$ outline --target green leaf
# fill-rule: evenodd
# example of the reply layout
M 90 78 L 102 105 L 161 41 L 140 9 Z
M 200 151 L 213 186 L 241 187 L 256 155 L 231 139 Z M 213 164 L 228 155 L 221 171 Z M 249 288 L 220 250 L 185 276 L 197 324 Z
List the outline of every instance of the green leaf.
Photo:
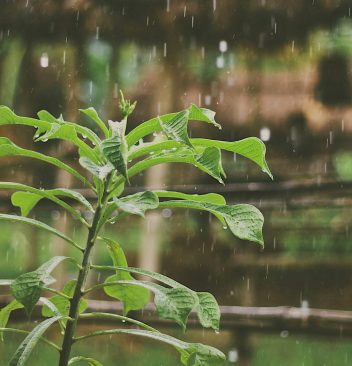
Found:
M 55 196 L 63 196 L 74 200 L 78 202 L 84 206 L 89 210 L 93 212 L 94 210 L 92 206 L 86 198 L 80 193 L 69 189 L 61 188 L 55 188 L 57 189 L 46 190 L 46 192 Z
M 173 191 L 151 191 L 153 192 L 160 198 L 177 198 L 185 200 L 190 200 L 195 201 L 212 203 L 217 204 L 226 204 L 226 200 L 225 199 L 222 195 L 215 193 L 201 194 L 203 195 L 193 194 L 187 194 L 179 192 Z
M 43 197 L 37 194 L 28 192 L 15 192 L 11 197 L 11 201 L 14 206 L 20 207 L 22 216 L 28 216 L 29 213 Z
M 109 131 L 105 124 L 100 118 L 98 114 L 94 108 L 92 107 L 85 109 L 79 109 L 80 113 L 81 112 L 93 120 L 99 127 L 103 132 L 106 138 L 107 137 L 109 136 Z
M 118 199 L 118 198 L 114 197 L 114 201 L 117 208 L 127 213 L 132 214 L 139 215 L 144 217 L 145 211 L 157 208 L 159 204 L 159 200 L 156 194 L 151 191 L 144 191 L 146 192 L 141 192 Z
M 6 327 L 10 316 L 11 312 L 17 309 L 23 308 L 23 305 L 16 300 L 14 300 L 0 310 L 0 329 Z M 4 332 L 0 331 L 0 338 L 3 342 L 3 333 Z
M 162 333 L 135 329 L 111 329 L 109 330 L 97 331 L 77 338 L 80 340 L 90 337 L 103 335 L 122 334 L 126 334 L 144 337 L 156 340 L 170 345 L 180 352 L 182 365 L 191 366 L 220 366 L 224 365 L 225 359 L 225 355 L 220 351 L 210 346 L 208 346 L 198 343 L 188 343 Z
M 198 302 L 196 309 L 197 314 L 200 322 L 203 327 L 207 328 L 211 328 L 215 330 L 219 330 L 220 312 L 219 306 L 214 296 L 207 292 L 197 292 Z
M 189 108 L 189 118 L 190 120 L 194 120 L 203 121 L 212 124 L 216 127 L 220 129 L 221 129 L 221 125 L 215 121 L 215 112 L 205 108 L 201 108 L 197 106 L 193 103 Z
M 221 152 L 219 148 L 213 147 L 208 147 L 200 154 L 195 156 L 195 164 L 198 168 L 211 176 L 223 184 L 223 179 L 222 181 L 221 175 L 223 174 L 223 170 L 221 162 Z
M 218 205 L 210 203 L 191 201 L 171 200 L 159 203 L 159 207 L 178 207 L 203 210 L 213 213 L 216 217 L 220 218 L 223 224 L 226 223 L 234 235 L 241 239 L 255 242 L 263 245 L 262 229 L 264 220 L 263 216 L 259 210 L 253 206 L 248 204 L 228 205 Z
M 97 269 L 114 270 L 128 272 L 150 277 L 157 281 L 167 285 L 175 289 L 182 289 L 188 292 L 192 296 L 195 301 L 194 306 L 201 324 L 207 328 L 212 328 L 215 330 L 219 330 L 220 314 L 220 310 L 216 300 L 210 293 L 204 292 L 196 292 L 192 290 L 170 278 L 159 273 L 139 268 L 121 266 L 117 266 L 115 262 L 114 264 L 115 266 L 92 266 Z
M 81 175 L 75 170 L 69 166 L 57 159 L 37 152 L 21 148 L 16 145 L 10 140 L 4 137 L 0 137 L 0 157 L 11 156 L 21 156 L 25 157 L 32 158 L 43 161 L 47 163 L 55 166 L 66 171 L 79 180 L 86 186 L 90 186 L 89 182 Z
M 60 314 L 64 316 L 68 316 L 69 314 L 70 303 L 68 299 L 63 297 L 59 295 L 54 295 L 49 299 L 52 304 L 56 307 Z M 76 284 L 77 280 L 71 280 L 63 287 L 62 293 L 68 296 L 72 297 L 75 289 Z M 42 315 L 45 317 L 50 317 L 55 315 L 52 310 L 47 306 L 42 306 Z M 80 302 L 79 309 L 79 313 L 83 313 L 88 307 L 88 302 L 82 298 Z
M 79 160 L 80 165 L 100 180 L 103 181 L 107 176 L 114 168 L 114 166 L 110 163 L 108 163 L 102 166 L 96 164 L 86 157 L 81 157 Z
M 28 316 L 31 314 L 34 307 L 38 301 L 40 297 L 43 286 L 48 283 L 52 281 L 50 274 L 55 267 L 64 260 L 68 258 L 61 256 L 56 256 L 41 266 L 35 271 L 26 273 L 21 275 L 14 280 L 11 285 L 11 291 L 16 300 L 24 306 Z
M 182 143 L 193 149 L 193 147 L 189 139 L 187 130 L 188 124 L 189 110 L 185 110 L 178 113 L 169 121 L 165 122 L 160 117 L 159 120 L 162 129 L 169 139 L 171 139 Z
M 81 356 L 77 356 L 69 360 L 68 365 L 71 365 L 78 362 L 85 362 L 90 366 L 104 366 L 100 362 L 92 358 L 89 358 Z
M 52 123 L 63 123 L 52 115 L 52 114 L 45 110 L 42 110 L 37 113 L 37 114 L 40 120 L 42 121 L 46 121 Z
M 52 318 L 45 320 L 33 329 L 23 341 L 17 349 L 14 355 L 9 362 L 9 366 L 22 366 L 25 364 L 34 348 L 44 333 L 50 326 L 62 317 L 57 316 Z
M 272 179 L 273 177 L 265 158 L 266 152 L 266 148 L 264 143 L 259 139 L 254 137 L 250 137 L 237 141 L 231 142 L 214 140 L 198 138 L 191 139 L 192 144 L 195 146 L 200 146 L 215 147 L 235 153 L 243 156 L 251 160 L 257 164 L 261 168 L 263 172 L 267 173 Z
M 103 141 L 101 145 L 102 149 L 104 155 L 107 159 L 122 176 L 128 181 L 127 167 L 128 153 L 128 148 L 124 134 L 121 127 L 115 130 L 115 135 L 112 137 Z
M 70 238 L 64 234 L 48 225 L 42 222 L 36 220 L 21 216 L 12 215 L 4 214 L 0 214 L 0 220 L 15 222 L 28 224 L 48 232 L 61 238 L 71 244 L 75 247 L 80 250 L 82 250 L 83 249 Z
M 142 309 L 148 303 L 150 295 L 149 291 L 147 289 L 130 285 L 122 285 L 116 284 L 116 285 L 104 287 L 105 293 L 109 296 L 117 299 L 123 302 L 124 310 L 124 315 L 128 314 L 129 311 Z M 117 242 L 107 238 L 102 238 L 107 245 L 108 250 L 115 266 L 127 267 L 127 260 L 121 246 Z M 111 276 L 106 279 L 105 283 L 123 280 L 134 280 L 134 279 L 129 272 L 123 272 L 117 270 L 115 275 Z

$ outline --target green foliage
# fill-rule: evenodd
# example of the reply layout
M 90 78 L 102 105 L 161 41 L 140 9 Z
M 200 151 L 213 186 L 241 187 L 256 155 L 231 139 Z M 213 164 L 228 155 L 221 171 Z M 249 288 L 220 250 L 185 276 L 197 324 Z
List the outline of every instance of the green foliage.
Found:
M 220 309 L 213 295 L 206 292 L 197 292 L 163 275 L 138 268 L 129 267 L 122 248 L 116 241 L 98 235 L 106 223 L 114 223 L 130 215 L 144 216 L 146 211 L 165 207 L 193 209 L 207 211 L 215 215 L 224 227 L 228 227 L 233 234 L 239 238 L 263 244 L 262 230 L 263 216 L 255 207 L 245 204 L 227 205 L 224 197 L 218 194 L 193 195 L 170 191 L 147 191 L 129 195 L 124 194 L 125 185 L 137 174 L 155 165 L 173 162 L 191 164 L 221 183 L 226 175 L 221 163 L 221 151 L 225 150 L 239 154 L 253 161 L 271 177 L 270 171 L 265 160 L 265 146 L 259 139 L 253 138 L 232 142 L 192 138 L 188 134 L 188 124 L 193 119 L 220 128 L 212 111 L 192 105 L 183 111 L 157 117 L 140 124 L 126 136 L 127 117 L 133 112 L 136 104 L 126 100 L 121 92 L 120 106 L 122 121 L 105 123 L 92 107 L 80 111 L 95 122 L 104 136 L 101 138 L 88 128 L 56 118 L 46 111 L 40 111 L 37 119 L 17 116 L 8 107 L 0 107 L 0 125 L 15 124 L 31 126 L 35 128 L 34 140 L 44 142 L 50 139 L 56 139 L 68 141 L 77 147 L 80 165 L 88 174 L 83 174 L 56 158 L 19 147 L 6 138 L 0 138 L 0 156 L 20 156 L 36 159 L 66 171 L 75 177 L 95 194 L 96 202 L 93 206 L 80 194 L 75 191 L 60 188 L 45 190 L 10 182 L 0 183 L 0 188 L 15 191 L 11 198 L 12 204 L 20 209 L 21 216 L 0 214 L 0 220 L 28 224 L 59 237 L 77 249 L 82 257 L 78 270 L 77 278 L 68 282 L 61 291 L 49 286 L 55 281 L 50 272 L 67 257 L 54 257 L 35 270 L 21 275 L 11 282 L 11 291 L 15 300 L 0 311 L 0 327 L 3 331 L 14 331 L 6 327 L 11 311 L 24 307 L 29 316 L 39 300 L 43 304 L 42 315 L 48 318 L 34 328 L 21 344 L 10 362 L 10 366 L 24 365 L 39 339 L 57 348 L 61 348 L 41 336 L 56 321 L 62 327 L 63 337 L 59 366 L 67 366 L 81 361 L 93 366 L 102 365 L 94 359 L 81 356 L 70 358 L 72 343 L 94 336 L 113 334 L 128 334 L 154 339 L 174 346 L 180 354 L 181 362 L 188 366 L 222 365 L 225 359 L 223 353 L 214 348 L 197 343 L 188 343 L 161 333 L 148 325 L 126 316 L 129 311 L 143 309 L 152 295 L 159 318 L 175 321 L 185 331 L 190 313 L 194 311 L 203 327 L 218 330 L 220 321 Z M 37 203 L 46 198 L 64 209 L 88 229 L 86 244 L 83 248 L 72 238 L 37 219 L 29 217 Z M 122 302 L 124 307 L 124 315 L 87 312 L 86 294 L 102 288 L 107 295 Z M 142 329 L 113 329 L 94 332 L 77 337 L 75 333 L 76 325 L 80 318 L 117 319 L 137 326 Z M 99 238 L 109 252 L 113 266 L 91 265 L 91 250 Z M 90 288 L 86 288 L 86 278 L 91 270 L 114 272 L 103 283 L 99 283 Z M 163 137 L 147 143 L 138 140 L 156 133 Z M 93 212 L 93 219 L 88 223 L 83 216 L 83 209 Z M 147 276 L 156 282 L 135 279 L 132 274 Z M 43 290 L 51 291 L 55 295 L 49 298 L 41 297 Z

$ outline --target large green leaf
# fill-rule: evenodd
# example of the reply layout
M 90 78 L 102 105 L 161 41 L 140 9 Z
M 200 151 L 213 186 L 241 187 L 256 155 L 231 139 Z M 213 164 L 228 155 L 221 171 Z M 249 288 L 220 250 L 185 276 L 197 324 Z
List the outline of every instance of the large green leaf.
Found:
M 196 292 L 168 277 L 158 273 L 139 268 L 120 266 L 92 266 L 98 269 L 109 270 L 113 270 L 138 274 L 150 277 L 157 281 L 158 281 L 169 286 L 173 289 L 181 289 L 184 291 L 181 295 L 186 292 L 190 295 L 186 295 L 185 300 L 193 298 L 193 306 L 196 311 L 201 324 L 205 327 L 217 330 L 219 329 L 220 315 L 220 309 L 214 297 L 210 293 L 204 292 Z M 152 284 L 140 282 L 139 285 L 149 288 L 156 293 L 161 289 L 158 288 L 152 288 Z M 168 294 L 160 294 L 159 299 L 163 300 Z M 174 295 L 181 294 L 176 292 L 170 294 Z M 179 318 L 176 319 L 181 323 L 186 324 L 181 322 Z M 134 284 L 138 286 L 138 283 Z M 185 321 L 185 319 L 181 317 Z
M 24 307 L 28 315 L 30 315 L 34 307 L 38 301 L 40 297 L 43 286 L 48 283 L 52 282 L 52 278 L 50 274 L 55 267 L 64 260 L 68 258 L 61 256 L 56 256 L 51 259 L 45 263 L 36 270 L 35 271 L 26 273 L 21 275 L 14 280 L 11 285 L 11 291 L 16 300 L 21 303 Z
M 43 133 L 45 133 L 51 129 L 53 123 L 57 123 L 66 125 L 74 127 L 77 133 L 81 134 L 83 138 L 87 138 L 91 141 L 93 145 L 99 146 L 100 142 L 101 142 L 98 136 L 90 129 L 72 122 L 62 121 L 54 117 L 46 111 L 39 111 L 40 119 L 29 118 L 27 117 L 17 116 L 12 110 L 5 106 L 0 106 L 0 125 L 15 124 L 31 126 L 38 129 L 36 136 L 38 136 Z
M 79 180 L 86 186 L 90 186 L 90 183 L 80 174 L 75 170 L 69 166 L 65 164 L 58 159 L 33 151 L 21 148 L 16 145 L 10 140 L 4 137 L 0 137 L 0 157 L 11 156 L 21 156 L 25 157 L 32 158 L 43 161 L 47 163 L 55 166 L 66 171 Z
M 204 210 L 212 213 L 217 216 L 215 217 L 222 218 L 222 224 L 226 223 L 234 235 L 241 239 L 255 242 L 264 245 L 262 231 L 264 219 L 262 214 L 256 207 L 247 204 L 229 205 L 219 205 L 211 203 L 191 201 L 181 200 L 172 200 L 164 202 L 160 202 L 158 207 L 177 207 Z
M 198 138 L 191 139 L 191 143 L 195 146 L 200 146 L 215 147 L 235 153 L 243 156 L 251 160 L 257 164 L 261 168 L 263 172 L 267 173 L 272 179 L 273 177 L 265 158 L 266 152 L 266 148 L 264 143 L 259 139 L 254 137 L 250 137 L 241 140 L 232 142 L 213 140 Z
M 81 112 L 93 120 L 99 127 L 103 132 L 106 138 L 107 137 L 109 136 L 109 131 L 105 124 L 101 119 L 96 111 L 93 107 L 89 107 L 91 108 L 83 109 L 79 109 L 80 113 Z
M 70 303 L 68 299 L 62 296 L 58 295 L 54 295 L 49 299 L 52 304 L 56 307 L 60 314 L 64 316 L 69 314 Z M 71 280 L 63 287 L 62 293 L 72 298 L 75 288 L 77 280 Z M 42 315 L 45 317 L 50 317 L 56 314 L 47 306 L 42 306 Z M 84 312 L 88 306 L 88 302 L 84 299 L 80 299 L 79 312 L 80 313 Z
M 124 285 L 116 284 L 116 285 L 104 287 L 105 293 L 109 296 L 118 299 L 123 302 L 124 310 L 124 315 L 126 315 L 129 311 L 142 309 L 148 302 L 150 297 L 150 294 L 148 290 L 144 288 L 131 285 Z M 110 255 L 115 266 L 127 267 L 127 260 L 121 246 L 117 242 L 107 238 L 102 238 L 106 244 Z M 115 275 L 108 277 L 105 282 L 114 282 L 122 280 L 134 280 L 134 278 L 127 272 L 117 270 Z
M 6 327 L 10 316 L 11 312 L 17 309 L 23 308 L 23 305 L 16 300 L 14 300 L 8 304 L 0 310 L 0 329 Z M 0 331 L 0 338 L 3 342 L 3 333 L 4 332 Z
M 25 364 L 34 348 L 44 333 L 50 326 L 61 318 L 60 316 L 56 316 L 45 320 L 34 328 L 23 341 L 17 349 L 14 355 L 9 362 L 9 366 L 22 366 Z
M 104 165 L 100 165 L 96 164 L 86 157 L 81 157 L 79 160 L 80 165 L 87 170 L 101 181 L 103 181 L 107 176 L 114 168 L 114 167 L 109 161 L 108 163 Z
M 101 363 L 95 359 L 81 356 L 76 356 L 69 360 L 68 365 L 71 365 L 78 362 L 85 362 L 90 366 L 103 366 L 102 363 Z
M 188 343 L 162 333 L 135 329 L 111 329 L 109 330 L 96 331 L 92 333 L 78 337 L 77 340 L 82 340 L 89 337 L 117 334 L 127 334 L 149 338 L 168 344 L 174 347 L 178 350 L 181 356 L 181 362 L 186 366 L 220 366 L 224 365 L 225 359 L 225 355 L 220 351 L 210 346 L 208 346 L 198 343 Z
M 185 110 L 178 113 L 169 121 L 165 122 L 159 117 L 159 122 L 163 131 L 167 136 L 167 137 L 171 139 L 182 143 L 192 148 L 193 147 L 189 139 L 187 129 L 188 125 L 189 111 Z
M 0 222 L 1 220 L 19 223 L 25 223 L 43 230 L 57 236 L 71 244 L 78 249 L 82 251 L 82 248 L 70 238 L 64 234 L 50 226 L 42 222 L 36 220 L 21 216 L 12 215 L 4 214 L 0 214 Z
M 144 191 L 146 192 L 141 192 L 131 195 L 120 198 L 119 199 L 114 197 L 114 201 L 117 208 L 127 213 L 132 214 L 139 215 L 144 217 L 145 211 L 157 208 L 159 204 L 159 200 L 157 195 L 151 191 Z
M 107 159 L 122 176 L 128 181 L 127 167 L 128 153 L 128 148 L 127 143 L 125 137 L 125 133 L 126 122 L 114 122 L 109 124 L 112 126 L 113 136 L 103 141 L 101 145 L 102 149 L 104 155 Z

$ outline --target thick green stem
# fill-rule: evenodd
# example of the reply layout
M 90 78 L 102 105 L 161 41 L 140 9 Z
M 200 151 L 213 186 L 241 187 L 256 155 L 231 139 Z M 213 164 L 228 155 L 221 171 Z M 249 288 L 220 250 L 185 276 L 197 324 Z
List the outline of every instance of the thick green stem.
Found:
M 85 290 L 83 290 L 90 267 L 90 262 L 89 264 L 92 249 L 98 233 L 98 224 L 106 205 L 108 188 L 110 183 L 110 176 L 107 181 L 101 203 L 97 205 L 92 224 L 89 230 L 80 270 L 78 274 L 76 287 L 72 298 L 70 302 L 70 307 L 69 316 L 72 320 L 68 319 L 66 327 L 60 355 L 59 366 L 67 366 L 69 361 L 72 346 L 74 339 L 75 332 L 79 315 L 79 304 Z

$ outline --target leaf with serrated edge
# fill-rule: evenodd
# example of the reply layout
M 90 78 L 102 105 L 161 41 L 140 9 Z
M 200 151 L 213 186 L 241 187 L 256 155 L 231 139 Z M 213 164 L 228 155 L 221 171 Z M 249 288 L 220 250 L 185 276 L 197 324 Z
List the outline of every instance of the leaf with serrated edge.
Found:
M 42 288 L 51 278 L 50 274 L 55 267 L 64 260 L 68 257 L 58 256 L 52 258 L 41 266 L 35 271 L 26 273 L 21 275 L 14 280 L 11 285 L 11 291 L 16 300 L 24 306 L 27 313 L 30 316 L 35 305 L 38 301 L 41 294 Z
M 17 309 L 23 308 L 23 305 L 16 300 L 14 300 L 8 304 L 0 310 L 0 328 L 5 328 L 8 322 L 11 312 Z M 0 338 L 3 342 L 3 333 L 4 332 L 0 331 Z
M 68 362 L 68 365 L 71 365 L 75 363 L 84 361 L 85 362 L 90 366 L 103 366 L 102 363 L 101 363 L 95 359 L 87 357 L 77 356 L 73 358 Z
M 117 284 L 110 286 L 104 287 L 104 290 L 107 295 L 111 297 L 116 298 L 123 302 L 124 310 L 124 315 L 128 314 L 129 311 L 142 309 L 148 303 L 150 296 L 148 289 L 129 285 L 121 285 Z M 115 266 L 127 267 L 127 260 L 121 246 L 115 241 L 108 238 L 102 238 L 106 244 L 111 258 Z M 121 280 L 135 280 L 128 272 L 116 271 L 116 274 L 107 278 L 105 282 L 115 282 Z
M 214 296 L 207 292 L 197 292 L 198 302 L 196 309 L 199 320 L 202 326 L 207 328 L 211 328 L 215 330 L 219 330 L 220 312 L 219 306 Z
M 159 204 L 159 200 L 156 194 L 151 191 L 144 191 L 146 192 L 141 192 L 131 195 L 123 197 L 119 199 L 114 197 L 114 201 L 117 208 L 121 210 L 130 214 L 140 215 L 140 216 L 144 217 L 145 211 L 157 208 Z
M 45 320 L 34 328 L 23 341 L 17 349 L 14 355 L 9 362 L 9 366 L 23 366 L 26 362 L 37 343 L 41 337 L 44 333 L 50 326 L 61 318 L 60 316 L 55 316 L 55 317 Z

